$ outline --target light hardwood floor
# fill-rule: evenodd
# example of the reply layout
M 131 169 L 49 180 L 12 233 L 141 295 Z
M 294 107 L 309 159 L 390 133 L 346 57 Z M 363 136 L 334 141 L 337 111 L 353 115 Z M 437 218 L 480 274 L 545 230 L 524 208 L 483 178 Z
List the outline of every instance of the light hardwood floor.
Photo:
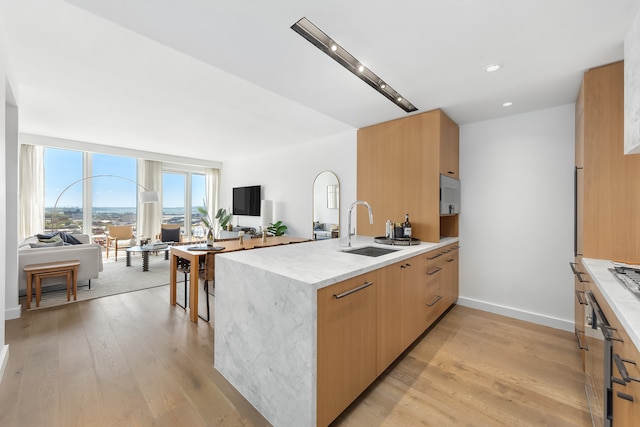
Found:
M 167 286 L 36 311 L 24 312 L 22 318 L 6 322 L 6 340 L 10 347 L 10 358 L 0 389 L 0 427 L 42 426 L 262 426 L 268 424 L 225 379 L 213 369 L 213 325 L 201 321 L 194 325 L 182 309 L 169 306 Z M 571 334 L 463 307 L 456 306 L 416 345 L 398 361 L 335 422 L 335 426 L 514 426 L 589 426 L 590 419 L 586 405 L 575 340 Z

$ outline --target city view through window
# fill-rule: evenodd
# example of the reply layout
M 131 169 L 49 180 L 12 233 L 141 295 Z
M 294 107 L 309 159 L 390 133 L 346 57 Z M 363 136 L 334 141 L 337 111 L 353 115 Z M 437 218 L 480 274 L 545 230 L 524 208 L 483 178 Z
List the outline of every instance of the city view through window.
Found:
M 136 183 L 137 171 L 137 162 L 135 158 L 95 153 L 85 158 L 84 152 L 52 148 L 44 148 L 45 186 L 45 231 L 83 232 L 85 210 L 91 213 L 91 233 L 96 241 L 102 243 L 110 225 L 132 225 L 135 234 L 137 225 L 138 193 L 145 190 Z M 200 213 L 196 209 L 203 204 L 205 193 L 205 178 L 202 173 L 172 172 L 163 172 L 162 209 L 163 223 L 181 224 L 182 235 L 193 236 L 193 229 L 202 226 Z M 87 200 L 83 200 L 83 187 L 91 185 L 91 193 Z M 83 179 L 83 170 L 91 170 L 90 177 Z M 153 238 L 157 236 L 143 236 Z

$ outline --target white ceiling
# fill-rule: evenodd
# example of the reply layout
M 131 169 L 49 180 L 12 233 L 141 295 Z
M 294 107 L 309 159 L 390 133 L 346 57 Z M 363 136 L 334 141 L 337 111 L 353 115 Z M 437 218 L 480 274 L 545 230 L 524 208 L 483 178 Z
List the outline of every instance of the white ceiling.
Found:
M 7 38 L 9 59 L 17 82 L 21 132 L 221 161 L 242 155 L 315 139 L 408 115 L 291 30 L 290 26 L 304 15 L 418 107 L 420 112 L 441 108 L 460 125 L 574 102 L 583 70 L 622 59 L 624 35 L 640 5 L 640 0 L 406 0 L 395 2 L 376 0 L 327 1 L 201 0 L 0 0 L 0 15 Z M 495 62 L 503 67 L 496 73 L 486 73 L 483 68 Z M 512 108 L 501 107 L 504 101 L 514 102 Z

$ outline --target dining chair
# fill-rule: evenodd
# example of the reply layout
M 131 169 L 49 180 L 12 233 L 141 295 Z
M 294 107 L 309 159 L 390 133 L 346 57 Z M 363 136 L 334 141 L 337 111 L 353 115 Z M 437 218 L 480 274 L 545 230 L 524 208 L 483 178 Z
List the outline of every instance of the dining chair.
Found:
M 178 243 L 182 241 L 181 228 L 181 224 L 161 224 L 161 232 L 159 238 L 161 242 L 171 242 Z
M 109 247 L 113 244 L 115 248 L 115 261 L 117 261 L 118 249 L 130 247 L 135 245 L 133 230 L 133 225 L 110 225 L 108 229 L 107 241 L 106 250 L 106 258 L 109 259 Z
M 182 305 L 176 301 L 176 304 L 186 310 L 187 306 L 188 296 L 188 290 L 187 286 L 188 276 L 190 273 L 190 261 L 186 259 L 178 257 L 177 260 L 176 271 L 184 274 L 184 304 Z
M 211 282 L 214 287 L 215 258 L 215 252 L 207 252 L 206 254 L 203 268 L 200 271 L 200 279 L 204 279 L 204 288 L 206 300 L 207 311 L 207 315 L 206 319 L 198 313 L 199 317 L 208 322 L 210 321 L 210 314 L 209 291 L 209 283 Z

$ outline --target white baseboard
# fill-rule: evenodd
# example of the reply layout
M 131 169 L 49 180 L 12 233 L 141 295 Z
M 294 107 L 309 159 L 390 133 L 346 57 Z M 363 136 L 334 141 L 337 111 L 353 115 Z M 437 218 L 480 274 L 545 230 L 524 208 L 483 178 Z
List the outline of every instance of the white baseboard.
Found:
M 18 305 L 14 307 L 10 307 L 5 309 L 5 320 L 8 320 L 17 319 L 21 317 L 21 306 L 19 303 Z
M 574 332 L 575 329 L 573 321 L 565 320 L 542 315 L 541 314 L 529 312 L 495 304 L 463 297 L 459 297 L 457 301 L 459 305 L 477 309 L 526 321 L 570 332 Z
M 8 363 L 9 353 L 9 345 L 4 345 L 0 350 L 0 384 L 2 381 L 5 370 L 6 367 Z

